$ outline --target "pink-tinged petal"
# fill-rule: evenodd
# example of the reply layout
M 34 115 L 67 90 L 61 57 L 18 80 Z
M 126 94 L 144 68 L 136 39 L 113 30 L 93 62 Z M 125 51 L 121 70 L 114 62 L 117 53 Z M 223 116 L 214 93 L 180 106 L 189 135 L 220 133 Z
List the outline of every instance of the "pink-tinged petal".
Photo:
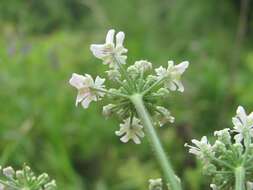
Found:
M 81 89 L 84 85 L 85 77 L 81 75 L 74 73 L 73 72 L 71 79 L 69 81 L 70 85 L 71 85 L 76 88 L 79 89 Z
M 99 58 L 100 59 L 101 59 L 107 55 L 105 51 L 106 45 L 104 44 L 92 44 L 90 47 L 90 49 L 95 57 Z
M 90 103 L 91 103 L 92 100 L 89 96 L 87 97 L 84 99 L 83 99 L 82 103 L 81 103 L 84 109 L 87 109 L 88 108 Z
M 106 44 L 114 44 L 114 38 L 115 30 L 114 29 L 110 29 L 107 34 L 106 37 Z
M 125 36 L 124 32 L 121 31 L 117 33 L 116 38 L 116 47 L 124 46 L 123 45 L 123 44 Z
M 187 61 L 183 61 L 185 62 L 182 62 L 179 64 L 175 66 L 175 67 L 180 74 L 184 73 L 187 68 L 188 68 L 189 64 L 189 62 Z
M 90 95 L 90 92 L 86 90 L 89 90 L 87 89 L 82 89 L 78 91 L 78 94 L 76 100 L 76 106 L 81 102 L 83 102 L 81 101 Z

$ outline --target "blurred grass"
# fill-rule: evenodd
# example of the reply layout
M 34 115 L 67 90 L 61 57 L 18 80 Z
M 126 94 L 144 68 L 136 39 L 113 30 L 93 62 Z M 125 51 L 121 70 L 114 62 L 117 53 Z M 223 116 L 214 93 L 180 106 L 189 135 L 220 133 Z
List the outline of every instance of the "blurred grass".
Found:
M 161 0 L 157 1 L 147 0 L 134 1 L 112 0 L 105 1 L 79 0 L 10 1 L 2 0 L 0 4 L 0 102 L 1 109 L 0 118 L 0 147 L 1 153 L 0 164 L 21 167 L 24 161 L 39 171 L 45 171 L 56 178 L 60 189 L 73 190 L 85 189 L 106 190 L 147 190 L 147 179 L 160 177 L 159 169 L 152 157 L 152 153 L 145 139 L 142 145 L 122 144 L 114 134 L 119 125 L 117 120 L 107 120 L 101 116 L 101 102 L 94 104 L 87 110 L 74 106 L 76 92 L 68 84 L 69 78 L 73 72 L 105 76 L 106 67 L 92 56 L 88 48 L 91 43 L 102 42 L 108 28 L 126 31 L 126 46 L 129 50 L 129 63 L 142 58 L 153 62 L 154 66 L 166 65 L 168 58 L 177 61 L 189 60 L 191 64 L 183 79 L 186 89 L 184 94 L 176 93 L 166 102 L 176 120 L 175 124 L 159 129 L 160 134 L 173 163 L 187 188 L 195 190 L 207 189 L 209 181 L 201 172 L 200 167 L 186 151 L 183 144 L 191 138 L 197 138 L 205 134 L 210 134 L 213 130 L 231 126 L 231 119 L 238 104 L 242 104 L 249 110 L 253 110 L 253 83 L 251 84 L 253 71 L 252 26 L 251 14 L 247 21 L 247 28 L 238 65 L 235 70 L 236 80 L 231 84 L 230 62 L 232 61 L 238 20 L 240 14 L 239 1 L 216 1 L 187 0 L 171 1 Z

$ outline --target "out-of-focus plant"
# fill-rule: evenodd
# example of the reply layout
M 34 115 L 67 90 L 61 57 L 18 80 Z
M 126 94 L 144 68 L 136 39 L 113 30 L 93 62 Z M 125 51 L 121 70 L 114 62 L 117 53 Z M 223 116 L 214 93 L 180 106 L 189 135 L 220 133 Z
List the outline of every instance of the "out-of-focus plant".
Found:
M 155 74 L 152 74 L 152 63 L 145 60 L 138 61 L 126 68 L 125 67 L 127 56 L 124 54 L 128 51 L 123 45 L 125 34 L 122 32 L 118 32 L 115 38 L 115 30 L 109 30 L 104 44 L 93 44 L 89 47 L 94 56 L 102 60 L 104 64 L 109 66 L 107 73 L 109 79 L 115 83 L 114 87 L 109 89 L 104 85 L 105 79 L 98 76 L 94 79 L 89 74 L 81 75 L 73 73 L 69 83 L 79 91 L 76 100 L 76 105 L 81 104 L 86 110 L 92 101 L 99 101 L 106 95 L 112 103 L 103 107 L 103 114 L 108 117 L 114 114 L 123 120 L 119 130 L 115 132 L 117 136 L 121 136 L 120 140 L 125 143 L 132 139 L 137 144 L 141 143 L 140 139 L 144 137 L 143 126 L 150 141 L 150 144 L 154 150 L 155 154 L 164 173 L 165 178 L 173 190 L 181 190 L 180 181 L 175 174 L 162 146 L 154 128 L 155 125 L 161 126 L 168 122 L 174 122 L 174 118 L 171 114 L 169 110 L 161 106 L 157 105 L 157 101 L 163 97 L 167 97 L 171 91 L 184 91 L 184 87 L 181 82 L 181 76 L 187 68 L 189 63 L 185 61 L 175 66 L 173 61 L 168 61 L 168 68 L 160 67 L 155 70 Z
M 211 187 L 214 190 L 228 190 L 232 189 L 239 190 L 253 190 L 253 183 L 251 182 L 253 174 L 253 169 L 252 165 L 253 157 L 253 144 L 252 140 L 253 136 L 253 112 L 247 115 L 243 107 L 239 106 L 236 112 L 236 116 L 232 118 L 232 120 L 234 127 L 233 129 L 226 128 L 222 130 L 213 132 L 217 139 L 213 145 L 209 143 L 206 136 L 202 137 L 200 141 L 193 139 L 192 142 L 195 146 L 193 146 L 186 144 L 187 147 L 189 147 L 189 152 L 195 155 L 202 161 L 204 170 L 204 174 L 211 176 L 213 180 Z
M 56 184 L 55 180 L 50 180 L 50 179 L 47 173 L 44 173 L 38 176 L 36 176 L 34 172 L 33 172 L 29 166 L 28 168 L 25 164 L 21 170 L 16 170 L 16 171 L 11 167 L 1 168 L 0 166 L 0 190 L 56 190 Z

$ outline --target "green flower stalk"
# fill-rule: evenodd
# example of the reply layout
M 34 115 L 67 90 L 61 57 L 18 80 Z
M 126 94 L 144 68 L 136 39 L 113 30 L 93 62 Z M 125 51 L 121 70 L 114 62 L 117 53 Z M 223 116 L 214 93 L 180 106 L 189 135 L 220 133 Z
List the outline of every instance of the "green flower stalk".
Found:
M 114 39 L 115 30 L 109 30 L 104 44 L 93 44 L 90 48 L 94 56 L 102 60 L 104 64 L 109 66 L 109 70 L 106 71 L 108 79 L 115 83 L 114 89 L 105 87 L 105 79 L 98 76 L 94 80 L 89 74 L 81 75 L 73 73 L 69 83 L 79 91 L 76 100 L 76 105 L 81 104 L 86 110 L 92 101 L 98 101 L 103 98 L 107 97 L 111 103 L 103 107 L 103 114 L 107 117 L 115 115 L 122 120 L 120 127 L 115 133 L 119 137 L 122 142 L 126 143 L 131 140 L 139 145 L 146 134 L 162 169 L 166 180 L 170 185 L 172 190 L 181 190 L 181 186 L 179 181 L 173 170 L 157 135 L 154 126 L 162 126 L 168 122 L 172 123 L 175 119 L 171 114 L 169 110 L 157 104 L 157 100 L 168 96 L 173 91 L 184 92 L 184 87 L 181 81 L 181 76 L 187 68 L 189 64 L 186 60 L 176 66 L 173 61 L 168 61 L 168 68 L 160 67 L 153 70 L 152 63 L 146 60 L 140 60 L 131 65 L 126 68 L 127 50 L 123 45 L 125 34 L 119 31 Z
M 50 179 L 47 173 L 44 173 L 38 176 L 37 177 L 31 169 L 31 168 L 25 165 L 24 166 L 22 170 L 16 170 L 16 171 L 11 167 L 10 166 L 2 169 L 0 166 L 0 190 L 56 190 L 56 184 L 55 180 L 50 180 Z
M 195 146 L 193 146 L 186 144 L 187 147 L 189 147 L 189 152 L 197 156 L 197 158 L 201 160 L 204 166 L 204 174 L 208 175 L 212 177 L 212 184 L 210 185 L 213 190 L 252 190 L 253 188 L 252 182 L 251 182 L 253 175 L 253 169 L 252 165 L 253 157 L 253 145 L 252 141 L 253 135 L 253 111 L 251 114 L 247 115 L 243 107 L 239 106 L 237 109 L 236 116 L 231 119 L 235 128 L 231 129 L 227 128 L 219 131 L 215 131 L 214 136 L 218 138 L 212 146 L 204 135 L 200 141 L 193 139 L 192 142 Z

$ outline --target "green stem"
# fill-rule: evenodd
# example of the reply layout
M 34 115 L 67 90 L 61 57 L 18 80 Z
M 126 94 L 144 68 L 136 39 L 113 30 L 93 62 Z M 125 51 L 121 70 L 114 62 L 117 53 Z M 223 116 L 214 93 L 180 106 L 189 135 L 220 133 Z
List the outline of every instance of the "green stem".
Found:
M 139 116 L 142 121 L 144 128 L 149 139 L 152 147 L 157 158 L 161 168 L 163 171 L 165 179 L 169 182 L 170 185 L 172 190 L 180 190 L 182 189 L 180 183 L 177 178 L 167 157 L 158 137 L 154 128 L 150 117 L 148 111 L 147 111 L 142 98 L 142 95 L 138 94 L 136 94 L 131 96 L 131 100 L 135 107 Z
M 235 190 L 245 190 L 245 171 L 244 167 L 240 166 L 240 167 L 235 168 Z
M 129 98 L 129 96 L 118 92 L 113 92 L 103 89 L 96 88 L 92 87 L 94 88 L 90 88 L 96 91 L 105 93 L 106 95 L 106 93 L 109 94 L 116 96 L 120 96 L 125 98 Z
M 161 84 L 160 83 L 165 79 L 163 78 L 162 78 L 158 80 L 145 90 L 144 91 L 142 94 L 144 95 L 150 91 L 157 86 Z

